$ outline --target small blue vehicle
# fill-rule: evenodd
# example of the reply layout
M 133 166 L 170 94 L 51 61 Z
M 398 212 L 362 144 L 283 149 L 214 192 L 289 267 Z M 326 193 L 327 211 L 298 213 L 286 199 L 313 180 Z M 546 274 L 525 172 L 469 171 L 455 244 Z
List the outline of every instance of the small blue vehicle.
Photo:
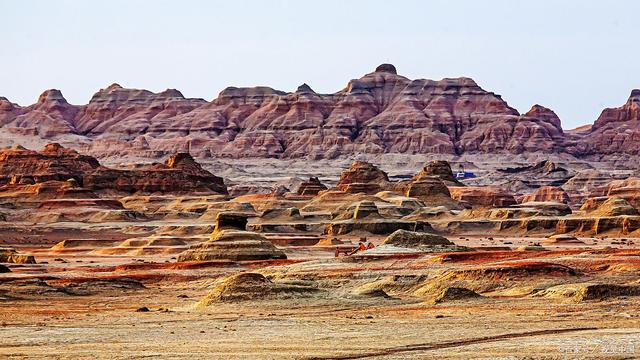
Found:
M 473 172 L 467 172 L 465 171 L 463 166 L 461 164 L 459 170 L 455 175 L 455 178 L 458 179 L 472 178 L 476 176 L 475 175 Z

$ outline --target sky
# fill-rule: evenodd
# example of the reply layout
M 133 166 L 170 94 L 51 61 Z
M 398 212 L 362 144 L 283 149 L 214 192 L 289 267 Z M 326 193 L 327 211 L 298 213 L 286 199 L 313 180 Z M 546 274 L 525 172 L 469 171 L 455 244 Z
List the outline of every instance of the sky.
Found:
M 307 83 L 317 92 L 332 93 L 344 88 L 348 81 L 370 72 L 380 63 L 392 63 L 405 77 L 434 79 L 463 76 L 471 77 L 484 89 L 499 94 L 513 107 L 524 113 L 535 103 L 554 109 L 566 129 L 593 122 L 604 108 L 622 106 L 632 89 L 640 87 L 640 72 L 637 67 L 640 49 L 637 45 L 639 1 L 540 0 L 532 1 L 495 0 L 389 1 L 361 0 L 283 1 L 271 0 L 255 1 L 123 0 L 95 1 L 0 0 L 0 95 L 22 105 L 32 104 L 45 89 L 59 88 L 71 104 L 86 104 L 95 92 L 115 82 L 125 87 L 144 88 L 156 92 L 175 87 L 186 96 L 212 100 L 224 87 L 265 85 L 284 91 L 294 91 L 301 83 Z

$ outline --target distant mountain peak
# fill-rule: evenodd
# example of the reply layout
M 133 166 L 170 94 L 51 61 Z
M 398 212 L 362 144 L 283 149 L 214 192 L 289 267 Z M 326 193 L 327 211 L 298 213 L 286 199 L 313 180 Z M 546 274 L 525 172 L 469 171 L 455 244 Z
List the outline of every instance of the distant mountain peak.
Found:
M 385 63 L 382 64 L 376 67 L 375 72 L 385 72 L 395 74 L 397 75 L 397 71 L 395 66 L 391 64 Z

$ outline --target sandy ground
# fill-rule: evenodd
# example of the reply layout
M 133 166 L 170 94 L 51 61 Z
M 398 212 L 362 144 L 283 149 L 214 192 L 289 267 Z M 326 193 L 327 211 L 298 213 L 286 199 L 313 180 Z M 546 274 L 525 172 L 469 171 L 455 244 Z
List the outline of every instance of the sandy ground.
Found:
M 522 358 L 526 356 L 556 358 L 629 358 L 635 357 L 640 333 L 637 302 L 618 302 L 605 305 L 567 305 L 551 307 L 543 301 L 525 301 L 495 300 L 485 303 L 459 306 L 397 305 L 393 303 L 378 305 L 352 303 L 348 304 L 262 303 L 222 305 L 206 311 L 188 311 L 193 298 L 179 299 L 172 295 L 185 293 L 196 297 L 199 291 L 181 287 L 155 287 L 118 297 L 84 297 L 80 299 L 49 299 L 45 302 L 5 302 L 0 308 L 2 327 L 1 355 L 11 358 L 162 358 L 296 359 L 371 358 L 400 359 L 444 358 L 473 359 Z M 142 304 L 149 305 L 153 311 L 158 307 L 168 307 L 170 311 L 134 312 L 132 308 Z
M 124 359 L 136 358 L 269 359 L 357 359 L 361 358 L 404 359 L 444 358 L 459 359 L 584 359 L 624 359 L 640 357 L 640 303 L 634 296 L 578 303 L 544 298 L 496 295 L 475 300 L 449 302 L 436 305 L 407 298 L 361 298 L 336 295 L 346 288 L 391 274 L 428 273 L 435 268 L 464 268 L 478 263 L 431 265 L 431 256 L 407 259 L 394 258 L 352 263 L 333 259 L 327 252 L 316 249 L 286 249 L 293 259 L 287 263 L 259 262 L 183 269 L 167 267 L 170 255 L 136 258 L 121 256 L 102 257 L 79 254 L 48 254 L 44 248 L 27 248 L 44 264 L 15 266 L 13 274 L 2 274 L 0 286 L 0 354 L 3 358 Z M 315 279 L 331 279 L 326 295 L 302 298 L 242 301 L 216 304 L 203 309 L 194 304 L 208 292 L 217 277 L 245 271 L 276 271 L 284 266 Z M 9 278 L 47 277 L 58 279 L 49 284 L 56 286 L 92 280 L 73 295 L 10 283 Z M 558 250 L 549 261 L 579 264 L 589 254 Z M 144 288 L 127 288 L 116 281 L 132 278 L 144 284 Z M 638 277 L 635 272 L 624 274 L 625 282 Z M 150 312 L 136 312 L 142 306 L 149 308 Z M 490 264 L 503 262 L 490 257 Z M 55 258 L 65 258 L 65 263 L 56 262 Z M 610 281 L 617 276 L 604 274 Z

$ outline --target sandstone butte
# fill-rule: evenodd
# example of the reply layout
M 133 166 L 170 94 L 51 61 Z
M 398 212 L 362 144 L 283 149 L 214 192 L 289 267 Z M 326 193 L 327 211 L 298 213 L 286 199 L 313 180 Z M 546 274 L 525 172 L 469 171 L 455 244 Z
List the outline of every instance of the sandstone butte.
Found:
M 48 144 L 40 152 L 17 147 L 0 151 L 0 188 L 4 191 L 14 187 L 51 182 L 63 182 L 74 187 L 80 186 L 91 191 L 119 193 L 204 193 L 227 194 L 227 190 L 222 178 L 214 175 L 200 166 L 189 154 L 181 153 L 169 157 L 164 164 L 155 163 L 141 166 L 135 169 L 115 169 L 102 166 L 94 157 L 80 154 L 74 150 L 65 148 L 56 143 Z
M 407 154 L 482 154 L 565 153 L 579 157 L 594 158 L 638 153 L 640 137 L 640 90 L 633 90 L 626 104 L 618 108 L 605 109 L 592 126 L 564 132 L 557 115 L 550 109 L 535 104 L 526 114 L 520 114 L 498 95 L 484 90 L 470 78 L 447 78 L 440 80 L 411 79 L 398 75 L 393 65 L 383 64 L 370 73 L 348 82 L 345 88 L 333 94 L 318 94 L 304 83 L 291 94 L 268 87 L 226 88 L 211 102 L 200 99 L 185 98 L 179 91 L 171 89 L 158 93 L 112 85 L 98 91 L 86 105 L 70 105 L 59 90 L 46 90 L 34 105 L 22 107 L 0 96 L 0 144 L 7 146 L 18 144 L 25 139 L 40 144 L 56 142 L 97 157 L 134 155 L 140 157 L 156 158 L 179 152 L 188 152 L 197 157 L 218 157 L 333 158 L 358 154 L 400 153 Z

